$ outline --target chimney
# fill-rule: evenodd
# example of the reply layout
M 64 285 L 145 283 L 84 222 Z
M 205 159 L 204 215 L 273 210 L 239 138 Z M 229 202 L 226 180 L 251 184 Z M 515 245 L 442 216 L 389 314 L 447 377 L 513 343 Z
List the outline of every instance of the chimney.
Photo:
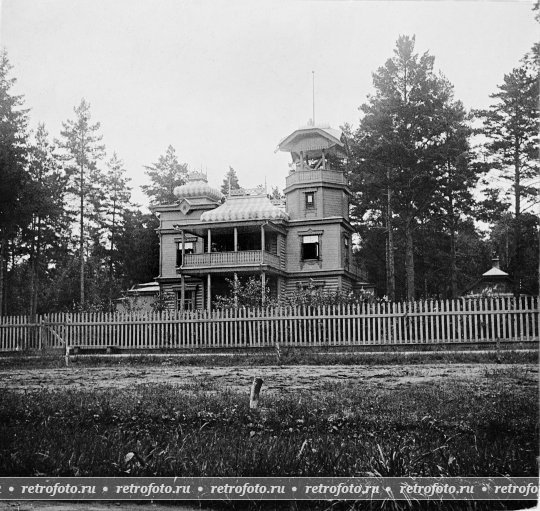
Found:
M 498 269 L 500 268 L 499 261 L 499 256 L 498 258 L 497 256 L 493 258 L 492 261 L 493 268 L 497 268 Z

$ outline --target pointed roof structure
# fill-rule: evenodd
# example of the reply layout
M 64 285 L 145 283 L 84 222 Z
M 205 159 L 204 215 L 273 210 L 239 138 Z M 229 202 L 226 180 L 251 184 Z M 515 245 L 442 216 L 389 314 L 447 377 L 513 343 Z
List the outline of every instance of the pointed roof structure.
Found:
M 279 151 L 290 152 L 293 156 L 303 154 L 308 157 L 319 157 L 323 150 L 328 154 L 334 154 L 342 158 L 346 157 L 345 145 L 342 141 L 342 131 L 338 129 L 334 129 L 327 125 L 308 125 L 299 128 L 279 142 L 278 146 L 275 152 Z
M 469 296 L 476 296 L 487 292 L 494 295 L 502 296 L 506 295 L 510 296 L 512 293 L 513 282 L 509 274 L 500 269 L 498 256 L 492 259 L 492 268 L 482 274 L 482 276 L 473 284 L 466 289 L 465 294 Z

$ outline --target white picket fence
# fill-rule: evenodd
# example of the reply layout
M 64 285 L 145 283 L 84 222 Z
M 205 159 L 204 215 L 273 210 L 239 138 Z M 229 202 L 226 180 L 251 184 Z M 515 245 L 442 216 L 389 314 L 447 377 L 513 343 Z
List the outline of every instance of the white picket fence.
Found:
M 196 311 L 183 313 L 171 311 L 159 313 L 62 313 L 37 316 L 33 321 L 23 316 L 0 318 L 0 351 L 8 352 L 32 349 L 73 348 L 166 349 L 229 348 L 274 346 L 277 341 L 284 346 L 325 346 L 478 343 L 505 341 L 527 342 L 539 340 L 539 317 L 538 298 L 524 297 L 520 299 L 494 298 L 447 301 L 421 301 L 402 303 L 367 303 L 352 305 L 334 306 Z

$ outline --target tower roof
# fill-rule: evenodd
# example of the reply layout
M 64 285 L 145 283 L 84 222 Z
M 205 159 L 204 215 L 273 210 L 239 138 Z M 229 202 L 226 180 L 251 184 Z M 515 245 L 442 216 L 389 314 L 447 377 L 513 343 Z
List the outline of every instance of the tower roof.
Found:
M 344 143 L 341 141 L 342 131 L 338 129 L 331 128 L 327 125 L 323 125 L 315 126 L 309 125 L 299 128 L 282 140 L 278 145 L 276 151 L 281 151 L 299 154 L 302 152 L 308 156 L 316 156 L 321 154 L 323 149 L 327 152 L 336 154 L 338 156 L 345 157 Z

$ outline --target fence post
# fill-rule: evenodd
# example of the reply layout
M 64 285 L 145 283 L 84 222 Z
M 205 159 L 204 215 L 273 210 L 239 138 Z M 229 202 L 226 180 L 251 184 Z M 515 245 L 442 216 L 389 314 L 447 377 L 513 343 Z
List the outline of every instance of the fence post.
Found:
M 260 377 L 255 377 L 253 381 L 251 389 L 250 398 L 250 409 L 256 409 L 258 408 L 259 400 L 259 395 L 261 387 L 262 387 L 263 381 Z
M 43 324 L 41 315 L 39 316 L 38 325 L 38 348 L 40 352 L 43 350 L 42 334 Z
M 65 366 L 68 367 L 69 367 L 69 346 L 67 334 L 65 337 L 64 335 L 65 354 L 64 359 L 65 357 Z

